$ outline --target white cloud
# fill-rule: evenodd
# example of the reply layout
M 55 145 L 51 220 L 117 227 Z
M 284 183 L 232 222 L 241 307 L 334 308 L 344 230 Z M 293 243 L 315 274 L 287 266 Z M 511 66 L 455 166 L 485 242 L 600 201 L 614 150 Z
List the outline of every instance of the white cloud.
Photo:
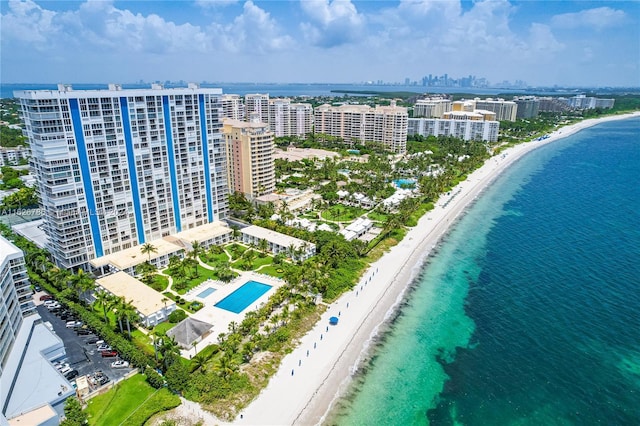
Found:
M 625 11 L 620 10 L 616 10 L 609 7 L 599 7 L 578 12 L 562 14 L 552 17 L 551 23 L 555 26 L 571 29 L 582 27 L 593 28 L 597 30 L 601 30 L 608 27 L 616 26 L 624 21 L 626 17 Z
M 9 9 L 7 13 L 2 15 L 2 39 L 14 39 L 33 44 L 34 48 L 44 47 L 42 43 L 45 43 L 59 31 L 59 28 L 55 25 L 54 20 L 56 13 L 52 11 L 45 10 L 32 1 L 28 0 L 26 1 L 11 1 L 8 3 Z
M 365 19 L 363 15 L 359 14 L 354 4 L 349 0 L 305 0 L 300 3 L 302 9 L 311 21 L 301 23 L 300 27 L 307 41 L 314 45 L 322 47 L 332 47 L 356 41 L 363 35 L 364 29 Z
M 211 9 L 222 8 L 239 2 L 239 0 L 196 0 L 195 3 L 198 6 L 204 9 Z

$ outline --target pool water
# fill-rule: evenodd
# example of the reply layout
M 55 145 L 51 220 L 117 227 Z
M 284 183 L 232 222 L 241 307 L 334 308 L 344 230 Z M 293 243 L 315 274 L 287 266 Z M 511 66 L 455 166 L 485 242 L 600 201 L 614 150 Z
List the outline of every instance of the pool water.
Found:
M 196 297 L 201 298 L 205 298 L 217 290 L 215 289 L 210 287 L 199 293 Z
M 271 289 L 270 285 L 265 284 L 254 281 L 249 281 L 243 285 L 232 293 L 213 306 L 235 313 L 240 313 L 265 293 Z
M 411 188 L 415 187 L 416 181 L 415 179 L 406 178 L 404 179 L 397 179 L 393 181 L 396 185 L 398 187 L 400 187 L 404 185 L 409 187 Z

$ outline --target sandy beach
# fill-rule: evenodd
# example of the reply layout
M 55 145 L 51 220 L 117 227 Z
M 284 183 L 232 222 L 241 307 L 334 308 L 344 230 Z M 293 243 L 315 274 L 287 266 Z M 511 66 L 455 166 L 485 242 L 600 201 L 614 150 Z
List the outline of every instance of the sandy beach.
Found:
M 418 225 L 410 230 L 401 242 L 368 268 L 357 285 L 331 305 L 313 329 L 301 339 L 296 349 L 284 358 L 278 371 L 258 397 L 238 416 L 233 424 L 254 425 L 313 425 L 322 423 L 335 402 L 347 388 L 353 374 L 366 354 L 372 340 L 402 300 L 405 291 L 421 269 L 424 260 L 457 219 L 465 210 L 498 175 L 528 152 L 601 122 L 640 116 L 640 112 L 630 114 L 586 120 L 551 133 L 547 139 L 517 145 L 490 159 L 479 169 L 437 201 L 435 208 L 420 219 Z M 197 404 L 190 403 L 188 407 L 182 406 L 185 415 L 200 417 L 213 423 L 211 414 L 198 411 Z M 337 326 L 328 325 L 331 316 L 340 318 Z

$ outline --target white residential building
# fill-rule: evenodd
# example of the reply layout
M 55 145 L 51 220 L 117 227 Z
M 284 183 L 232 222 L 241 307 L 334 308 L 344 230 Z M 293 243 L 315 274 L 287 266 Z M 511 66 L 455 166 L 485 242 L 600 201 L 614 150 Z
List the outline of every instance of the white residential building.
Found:
M 227 118 L 237 120 L 244 120 L 245 116 L 245 110 L 244 105 L 240 96 L 236 94 L 223 94 L 221 98 L 221 103 L 223 112 L 222 113 L 223 118 Z
M 471 119 L 442 119 L 410 118 L 408 126 L 408 134 L 413 135 L 418 134 L 424 136 L 450 136 L 466 140 L 479 140 L 493 142 L 497 142 L 499 131 L 499 121 L 494 121 Z
M 321 133 L 342 138 L 347 143 L 356 143 L 365 144 L 370 142 L 380 143 L 391 151 L 398 153 L 404 153 L 406 149 L 408 114 L 406 108 L 397 106 L 393 101 L 390 106 L 378 106 L 374 108 L 364 105 L 343 105 L 336 107 L 327 104 L 317 107 L 314 112 L 315 120 L 314 119 L 315 133 Z
M 35 307 L 32 301 L 32 294 L 26 269 L 23 252 L 5 238 L 0 235 L 0 375 L 20 327 L 24 316 L 35 313 Z
M 245 117 L 251 117 L 252 113 L 257 113 L 259 118 L 261 122 L 265 123 L 269 123 L 269 94 L 245 94 Z
M 267 240 L 269 251 L 275 255 L 280 253 L 284 253 L 290 256 L 292 255 L 291 250 L 294 250 L 293 257 L 297 260 L 305 260 L 315 254 L 316 250 L 315 244 L 271 230 L 257 226 L 251 225 L 240 230 L 242 237 L 242 241 L 246 244 L 252 244 L 259 245 L 261 240 Z
M 26 161 L 30 156 L 30 152 L 29 147 L 19 146 L 10 148 L 0 147 L 0 167 L 7 166 L 14 166 L 19 165 L 21 161 Z
M 312 104 L 302 103 L 291 103 L 290 98 L 278 98 L 269 100 L 269 113 L 268 122 L 275 137 L 296 136 L 303 136 L 312 132 L 313 112 Z
M 87 268 L 90 260 L 221 219 L 226 217 L 228 188 L 225 145 L 222 136 L 221 89 L 203 89 L 194 83 L 185 88 L 165 89 L 159 85 L 152 85 L 151 89 L 122 90 L 119 85 L 110 85 L 108 90 L 87 90 L 75 91 L 69 86 L 59 85 L 58 90 L 18 91 L 13 94 L 19 98 L 25 123 L 25 134 L 29 137 L 34 171 L 38 179 L 38 189 L 44 214 L 44 228 L 49 240 L 48 248 L 58 266 L 67 269 Z

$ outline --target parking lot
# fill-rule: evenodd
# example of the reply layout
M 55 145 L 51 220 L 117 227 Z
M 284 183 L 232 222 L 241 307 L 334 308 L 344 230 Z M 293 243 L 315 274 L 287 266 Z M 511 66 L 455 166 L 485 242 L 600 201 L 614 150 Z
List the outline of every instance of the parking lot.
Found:
M 115 381 L 123 377 L 132 370 L 130 367 L 113 369 L 110 364 L 120 358 L 116 357 L 102 357 L 98 349 L 96 344 L 89 344 L 87 341 L 93 338 L 101 339 L 93 333 L 85 335 L 78 335 L 74 328 L 66 328 L 66 322 L 72 319 L 60 319 L 61 312 L 55 313 L 50 312 L 38 298 L 44 293 L 37 293 L 34 296 L 34 301 L 37 305 L 37 310 L 44 322 L 49 322 L 52 326 L 54 331 L 63 342 L 66 353 L 66 358 L 64 362 L 68 363 L 70 368 L 77 370 L 80 376 L 86 375 L 90 376 L 100 371 L 108 377 L 109 381 Z M 91 388 L 93 390 L 100 386 L 99 381 L 90 380 Z M 102 379 L 103 384 L 107 383 Z

